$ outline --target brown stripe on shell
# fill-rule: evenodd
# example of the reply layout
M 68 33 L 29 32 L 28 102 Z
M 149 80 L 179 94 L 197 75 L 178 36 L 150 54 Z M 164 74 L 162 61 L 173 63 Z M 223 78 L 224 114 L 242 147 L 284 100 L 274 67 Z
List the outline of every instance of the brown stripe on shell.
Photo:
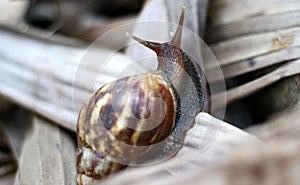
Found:
M 166 84 L 159 84 L 156 88 L 157 91 L 154 96 L 158 94 L 160 94 L 166 104 L 167 109 L 164 118 L 158 127 L 157 127 L 152 130 L 139 132 L 139 134 L 135 136 L 139 139 L 137 141 L 138 145 L 147 145 L 154 144 L 160 142 L 165 139 L 171 134 L 174 125 L 175 119 L 174 115 L 175 117 L 174 110 L 175 110 L 173 98 L 174 95 L 170 93 L 169 92 L 166 88 L 171 88 L 170 86 L 166 86 Z
M 111 132 L 118 140 L 130 145 L 145 146 L 157 143 L 167 138 L 171 133 L 175 120 L 175 107 L 173 99 L 175 95 L 171 87 L 165 80 L 159 73 L 154 73 L 157 75 L 146 75 L 146 73 L 142 79 L 139 75 L 136 82 L 130 89 L 129 96 L 122 96 L 121 98 L 114 94 L 112 96 L 109 100 L 106 105 L 102 106 L 99 114 L 100 120 L 99 124 L 103 123 L 105 127 L 111 131 Z M 159 114 L 150 111 L 149 106 L 151 99 L 152 98 L 146 97 L 151 95 L 160 98 L 165 102 L 166 113 L 161 123 L 146 123 L 149 124 L 157 124 L 158 126 L 150 130 L 144 131 L 135 130 L 152 114 Z M 124 108 L 120 108 L 121 112 L 115 112 L 112 105 L 113 98 L 117 98 L 119 102 L 127 102 L 120 99 L 123 98 L 129 98 L 129 105 L 130 111 Z M 116 83 L 127 85 L 134 81 L 134 77 L 119 79 Z M 111 87 L 115 89 L 108 87 L 107 91 L 118 91 L 124 88 L 122 85 Z M 136 100 L 140 97 L 139 94 L 142 94 L 142 100 Z M 115 125 L 119 125 L 117 129 L 112 129 Z

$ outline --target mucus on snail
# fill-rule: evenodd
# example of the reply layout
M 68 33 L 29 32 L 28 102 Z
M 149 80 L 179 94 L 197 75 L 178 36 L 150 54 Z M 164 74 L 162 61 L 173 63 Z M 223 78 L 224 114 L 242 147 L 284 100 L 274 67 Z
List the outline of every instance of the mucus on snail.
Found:
M 123 169 L 128 165 L 137 165 L 146 161 L 150 161 L 158 159 L 165 159 L 176 154 L 183 145 L 186 132 L 193 126 L 196 113 L 203 111 L 205 96 L 203 79 L 203 72 L 197 63 L 180 48 L 185 10 L 185 5 L 182 9 L 180 20 L 175 35 L 171 41 L 166 43 L 158 43 L 145 41 L 135 36 L 129 36 L 138 42 L 151 49 L 157 54 L 158 66 L 156 70 L 146 73 L 122 78 L 104 85 L 92 94 L 84 104 L 79 114 L 77 125 L 77 138 L 78 142 L 77 157 L 77 184 L 82 184 L 82 176 L 84 175 L 97 179 L 101 179 L 107 176 Z

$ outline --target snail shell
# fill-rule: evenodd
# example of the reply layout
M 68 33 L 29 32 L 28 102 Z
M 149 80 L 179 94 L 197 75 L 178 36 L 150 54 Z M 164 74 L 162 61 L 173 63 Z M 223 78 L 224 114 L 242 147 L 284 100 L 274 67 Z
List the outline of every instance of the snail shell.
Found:
M 77 152 L 77 183 L 82 184 L 81 174 L 100 179 L 124 168 L 128 165 L 137 165 L 141 163 L 158 159 L 165 159 L 176 154 L 183 145 L 185 135 L 188 130 L 193 126 L 195 114 L 202 110 L 204 105 L 204 96 L 202 78 L 203 74 L 200 68 L 196 62 L 184 52 L 180 48 L 185 7 L 183 7 L 178 27 L 175 35 L 171 42 L 165 43 L 157 43 L 146 41 L 134 36 L 130 37 L 157 53 L 158 65 L 157 70 L 143 74 L 126 77 L 117 80 L 106 84 L 92 94 L 83 106 L 78 117 L 77 130 L 78 147 Z

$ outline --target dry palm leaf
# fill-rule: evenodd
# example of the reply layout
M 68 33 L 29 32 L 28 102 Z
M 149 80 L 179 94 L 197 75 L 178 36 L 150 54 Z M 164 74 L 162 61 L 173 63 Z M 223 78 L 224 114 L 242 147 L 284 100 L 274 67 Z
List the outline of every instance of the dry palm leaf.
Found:
M 32 128 L 31 133 L 27 135 L 23 146 L 19 165 L 19 169 L 16 176 L 15 185 L 32 184 L 32 185 L 49 184 L 75 184 L 75 146 L 72 138 L 66 132 L 62 130 L 57 126 L 47 121 L 37 117 L 35 117 L 32 124 Z
M 262 33 L 240 37 L 234 38 L 211 45 L 211 49 L 216 56 L 218 60 L 220 65 L 223 66 L 234 63 L 239 61 L 275 51 L 282 49 L 299 46 L 300 28 L 296 27 L 294 28 L 284 29 L 284 30 Z
M 272 72 L 265 75 L 257 79 L 229 90 L 226 92 L 227 102 L 225 103 L 229 104 L 239 99 L 249 95 L 252 94 L 260 89 L 265 87 L 271 84 L 284 78 L 298 74 L 300 74 L 300 60 L 296 60 L 288 63 L 280 67 Z M 222 93 L 213 95 L 214 102 L 218 102 L 222 103 L 222 101 L 218 101 L 218 98 L 222 98 L 224 96 L 222 91 Z M 216 108 L 219 108 L 225 106 L 224 104 L 220 104 L 216 105 Z
M 300 2 L 292 0 L 292 1 L 269 0 L 263 0 L 258 3 L 254 1 L 248 0 L 239 1 L 237 0 L 214 0 L 210 2 L 209 9 L 209 15 L 210 21 L 209 25 L 212 27 L 216 27 L 222 25 L 233 23 L 255 17 L 259 17 L 263 15 L 267 15 L 282 14 L 289 12 L 300 10 Z
M 222 1 L 211 1 L 209 8 L 209 14 L 208 16 L 210 21 L 208 22 L 206 36 L 208 42 L 211 43 L 236 37 L 240 37 L 240 36 L 270 31 L 274 31 L 286 28 L 294 27 L 299 25 L 299 22 L 297 18 L 299 15 L 300 3 L 296 1 L 284 1 L 284 2 L 276 0 L 264 0 L 259 3 L 255 3 L 252 1 L 244 1 L 224 0 Z M 245 8 L 243 7 L 247 7 L 247 11 L 240 11 Z
M 0 23 L 3 24 L 15 26 L 19 23 L 23 21 L 23 17 L 25 13 L 27 7 L 29 3 L 29 1 L 15 1 L 5 0 L 1 0 L 0 5 L 0 13 L 1 11 Z
M 187 171 L 189 172 L 204 169 L 220 160 L 229 156 L 236 150 L 248 143 L 255 142 L 259 142 L 256 138 L 232 126 L 213 117 L 206 113 L 199 113 L 196 118 L 196 125 L 189 131 L 186 139 L 186 143 L 181 151 L 173 158 L 162 163 L 150 166 L 133 167 L 110 177 L 108 179 L 101 181 L 97 181 L 87 178 L 87 184 L 119 184 L 117 185 L 126 184 L 163 184 L 171 180 L 174 184 L 176 182 L 172 180 L 176 176 L 185 176 Z
M 265 68 L 273 67 L 281 63 L 281 67 L 272 72 L 252 81 L 246 80 L 242 76 L 243 82 L 238 86 L 234 87 L 227 92 L 227 104 L 247 96 L 287 77 L 296 78 L 299 73 L 298 59 L 300 55 L 298 54 L 299 42 L 299 24 L 293 17 L 299 15 L 300 3 L 295 1 L 286 1 L 280 4 L 278 0 L 266 0 L 262 1 L 258 4 L 251 1 L 222 0 L 211 2 L 209 10 L 209 17 L 211 21 L 208 26 L 207 32 L 211 32 L 207 36 L 207 40 L 214 43 L 211 44 L 211 48 L 218 60 L 225 77 L 229 83 L 233 81 L 239 81 L 240 78 L 230 79 L 251 72 L 248 77 L 256 71 Z M 267 104 L 271 107 L 278 107 L 279 102 L 275 98 L 267 103 L 265 98 L 253 100 L 255 104 Z M 290 93 L 286 93 L 284 98 L 278 98 L 281 100 L 286 99 L 285 104 L 291 105 L 296 102 L 287 102 L 291 99 L 296 99 L 297 94 L 290 90 Z M 213 75 L 218 67 L 208 63 L 210 69 L 209 76 L 211 76 L 213 81 L 224 80 L 221 78 Z M 267 97 L 279 97 L 279 94 L 273 93 L 263 94 Z M 285 88 L 291 87 L 296 84 L 286 84 Z M 226 104 L 217 102 L 220 107 Z M 213 97 L 217 99 L 222 92 Z M 240 7 L 248 7 L 246 11 Z M 276 92 L 279 89 L 272 89 Z M 261 100 L 265 103 L 257 102 Z
M 85 48 L 81 47 L 68 46 L 22 34 L 18 32 L 12 32 L 8 30 L 0 30 L 0 36 L 1 40 L 0 47 L 0 67 L 1 73 L 0 94 L 16 103 L 25 107 L 34 112 L 36 112 L 59 124 L 71 130 L 75 131 L 75 124 L 77 112 L 73 113 L 73 106 L 80 107 L 94 89 L 95 83 L 99 70 L 104 61 L 99 61 L 99 58 L 109 58 L 110 55 L 114 54 L 109 61 L 113 63 L 116 67 L 110 69 L 106 68 L 102 73 L 106 78 L 99 82 L 96 88 L 105 82 L 117 78 L 113 75 L 125 68 L 131 61 L 128 57 L 114 52 L 115 51 L 103 48 L 96 48 L 89 52 L 87 57 Z M 76 75 L 80 75 L 75 84 L 72 83 Z M 72 100 L 72 93 L 73 89 L 77 93 Z M 84 56 L 86 56 L 85 60 L 89 62 L 82 62 Z M 78 74 L 79 64 L 81 64 L 80 72 Z M 58 110 L 62 114 L 57 114 Z
M 298 174 L 299 168 L 299 150 L 300 146 L 299 142 L 299 137 L 294 138 L 287 138 L 283 140 L 276 140 L 276 139 L 261 143 L 247 146 L 245 149 L 238 151 L 230 156 L 228 159 L 213 165 L 204 170 L 196 171 L 182 177 L 175 177 L 167 183 L 163 184 L 199 184 L 199 180 L 202 184 L 213 185 L 224 185 L 255 184 L 299 184 L 299 178 Z
M 241 142 L 239 146 L 235 148 L 236 150 L 216 161 L 205 165 L 205 168 L 195 168 L 187 173 L 183 170 L 183 173 L 165 173 L 166 178 L 161 181 L 157 182 L 155 177 L 159 175 L 158 173 L 153 173 L 151 167 L 142 169 L 138 172 L 132 171 L 127 173 L 121 174 L 117 178 L 108 180 L 107 183 L 128 184 L 139 184 L 147 182 L 148 183 L 168 185 L 191 184 L 223 185 L 254 184 L 299 184 L 299 176 L 298 176 L 300 157 L 299 158 L 300 146 L 299 138 L 300 134 L 299 120 L 300 110 L 285 112 L 281 113 L 280 117 L 274 118 L 270 120 L 262 126 L 257 126 L 250 131 L 260 137 L 260 142 Z M 202 156 L 191 155 L 186 157 L 184 161 L 197 160 L 201 161 Z M 160 171 L 168 171 L 168 164 L 160 165 Z M 126 175 L 138 177 L 133 180 L 126 180 Z M 187 170 L 182 162 L 176 163 L 184 170 Z M 232 144 L 225 143 L 222 145 L 230 144 L 227 146 L 235 146 L 234 141 Z M 237 143 L 238 138 L 235 139 Z M 208 159 L 203 158 L 204 161 Z
M 299 14 L 300 2 L 290 1 L 278 4 L 278 0 L 264 0 L 259 5 L 250 1 L 240 1 L 224 0 L 210 3 L 209 15 L 211 21 L 208 26 L 207 31 L 208 34 L 206 38 L 208 40 L 221 41 L 211 45 L 213 51 L 220 63 L 225 78 L 229 78 L 266 67 L 289 60 L 299 58 L 297 50 L 298 46 L 298 22 L 293 17 Z M 219 34 L 215 34 L 214 30 L 219 30 L 213 26 L 222 27 Z M 237 7 L 244 7 L 247 6 L 247 11 L 240 11 Z M 221 80 L 216 78 L 213 80 Z
M 241 20 L 237 22 L 221 25 L 216 27 L 208 28 L 207 34 L 206 36 L 209 43 L 217 42 L 217 41 L 229 39 L 235 37 L 239 37 L 245 35 L 271 31 L 293 27 L 298 26 L 300 22 L 297 18 L 298 18 L 300 14 L 300 10 L 296 10 L 298 11 L 294 11 L 283 13 L 268 15 L 263 14 L 260 16 L 252 17 Z M 287 3 L 283 2 L 279 4 Z M 300 6 L 300 3 L 297 5 Z
M 268 53 L 264 55 L 256 56 L 252 58 L 241 61 L 230 65 L 226 65 L 222 67 L 223 74 L 225 79 L 231 78 L 236 76 L 250 72 L 281 63 L 291 60 L 300 58 L 300 48 L 298 47 L 291 47 L 293 48 L 288 48 L 269 53 Z M 215 78 L 215 80 L 220 80 L 216 78 Z

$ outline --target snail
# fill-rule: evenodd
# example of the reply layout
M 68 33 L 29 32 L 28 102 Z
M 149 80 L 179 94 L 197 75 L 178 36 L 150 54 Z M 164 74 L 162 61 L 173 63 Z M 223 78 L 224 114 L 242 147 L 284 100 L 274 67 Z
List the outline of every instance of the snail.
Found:
M 180 150 L 183 145 L 186 132 L 193 126 L 196 113 L 203 111 L 206 94 L 204 91 L 203 72 L 197 63 L 180 48 L 183 29 L 182 29 L 185 11 L 185 6 L 183 6 L 178 26 L 174 36 L 170 42 L 164 43 L 157 43 L 143 40 L 140 38 L 127 34 L 131 38 L 157 53 L 158 66 L 156 70 L 147 73 L 124 77 L 115 81 L 106 84 L 92 94 L 82 107 L 79 114 L 77 125 L 77 138 L 78 142 L 77 157 L 77 183 L 82 185 L 82 176 L 84 175 L 97 179 L 101 179 L 107 176 L 123 169 L 128 165 L 136 165 L 154 161 L 158 159 L 164 160 L 174 155 Z

